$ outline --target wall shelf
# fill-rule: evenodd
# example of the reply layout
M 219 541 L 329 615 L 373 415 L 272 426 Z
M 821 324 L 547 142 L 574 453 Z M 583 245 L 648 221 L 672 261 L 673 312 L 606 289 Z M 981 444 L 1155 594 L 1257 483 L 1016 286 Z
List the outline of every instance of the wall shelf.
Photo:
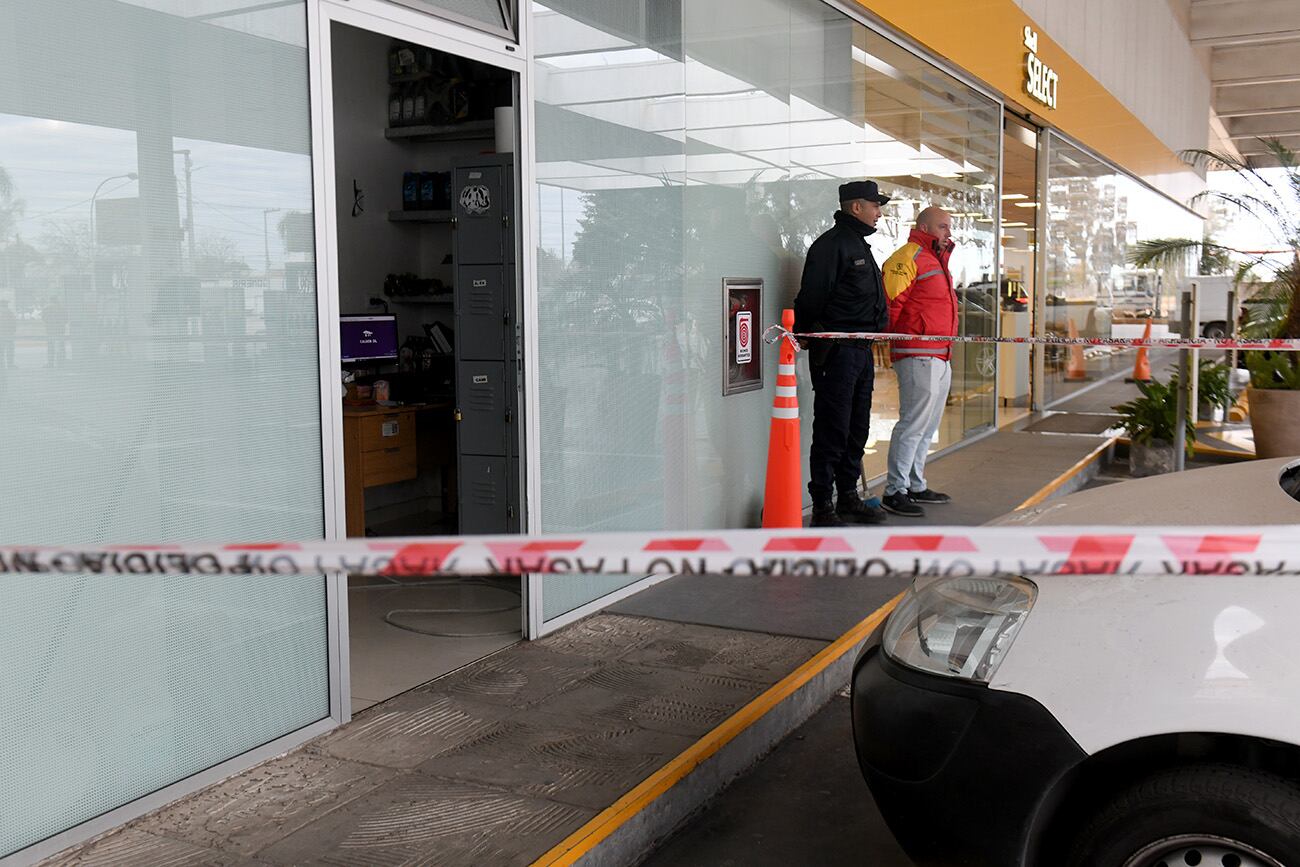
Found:
M 447 223 L 453 222 L 454 218 L 451 210 L 413 210 L 407 211 L 395 210 L 388 212 L 388 220 L 395 222 Z
M 495 120 L 481 120 L 445 125 L 417 125 L 385 128 L 386 139 L 423 142 L 440 141 L 473 140 L 493 139 L 495 135 Z
M 453 302 L 452 297 L 430 296 L 415 296 L 395 297 L 397 296 L 385 299 L 392 304 L 440 305 L 452 306 Z

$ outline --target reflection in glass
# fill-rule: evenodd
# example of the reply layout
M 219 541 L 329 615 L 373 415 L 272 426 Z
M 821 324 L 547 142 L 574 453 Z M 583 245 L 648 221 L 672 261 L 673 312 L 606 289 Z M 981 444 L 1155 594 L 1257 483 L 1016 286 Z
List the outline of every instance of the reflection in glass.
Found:
M 1046 197 L 1048 236 L 1042 250 L 1046 260 L 1046 307 L 1042 314 L 1046 334 L 1068 336 L 1071 325 L 1083 337 L 1140 337 L 1148 319 L 1152 320 L 1152 337 L 1166 336 L 1175 323 L 1178 290 L 1193 263 L 1189 258 L 1184 267 L 1159 270 L 1136 268 L 1128 263 L 1128 255 L 1138 242 L 1159 237 L 1201 237 L 1201 220 L 1197 215 L 1114 169 L 1110 165 L 1054 136 L 1051 140 Z M 1058 347 L 1046 347 L 1046 403 L 1062 400 L 1094 380 L 1132 367 L 1134 350 L 1095 346 L 1084 352 L 1088 379 L 1070 382 L 1065 377 L 1069 353 Z M 1153 369 L 1164 351 L 1152 352 Z
M 736 0 L 683 4 L 679 16 L 643 16 L 641 3 L 558 0 L 533 6 L 540 228 L 538 259 L 541 447 L 541 529 L 548 531 L 748 526 L 758 524 L 772 394 L 768 391 L 722 397 L 722 281 L 727 277 L 763 278 L 766 325 L 794 300 L 808 244 L 830 225 L 840 182 L 872 176 L 895 198 L 871 243 L 881 263 L 904 242 L 920 208 L 935 203 L 953 211 L 959 247 L 951 262 L 966 331 L 996 334 L 990 295 L 996 256 L 993 233 L 999 114 L 995 103 L 817 0 Z M 938 446 L 993 421 L 992 359 L 957 350 L 953 395 Z M 867 473 L 883 472 L 889 431 L 898 415 L 891 371 L 882 370 L 878 382 Z M 574 577 L 545 591 L 548 619 L 610 591 L 612 583 Z M 804 449 L 811 441 L 811 388 L 802 362 Z
M 1001 337 L 1029 337 L 1033 332 L 1037 267 L 1037 214 L 1040 206 L 1037 173 L 1037 161 L 1040 132 L 1008 112 L 1003 117 L 1004 132 L 1002 162 L 1000 278 L 997 305 Z M 998 369 L 998 396 L 1001 408 L 999 423 L 1005 425 L 1030 412 L 1032 393 L 1032 355 L 1029 345 L 1002 345 L 997 347 Z
M 317 538 L 323 533 L 320 406 L 304 4 L 266 4 L 265 14 L 206 3 L 212 15 L 191 18 L 191 4 L 0 0 L 8 47 L 0 57 L 0 436 L 0 471 L 7 507 L 0 514 L 0 541 L 9 544 L 106 543 Z M 4 731 L 21 732 L 0 761 L 0 789 L 24 795 L 7 801 L 0 832 L 0 857 L 322 718 L 329 712 L 325 597 L 322 578 L 307 576 L 274 582 L 150 577 L 113 581 L 83 576 L 30 579 L 0 576 L 0 718 Z

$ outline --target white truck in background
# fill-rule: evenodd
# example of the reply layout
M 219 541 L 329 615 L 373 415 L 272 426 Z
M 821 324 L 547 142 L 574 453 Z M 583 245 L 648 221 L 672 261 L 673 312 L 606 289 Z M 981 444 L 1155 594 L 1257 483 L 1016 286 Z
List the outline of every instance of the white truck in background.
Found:
M 1231 319 L 1228 309 L 1229 294 L 1233 287 L 1233 279 L 1231 275 L 1211 275 L 1188 277 L 1187 285 L 1196 285 L 1196 320 L 1199 333 L 1205 338 L 1224 338 L 1231 332 Z

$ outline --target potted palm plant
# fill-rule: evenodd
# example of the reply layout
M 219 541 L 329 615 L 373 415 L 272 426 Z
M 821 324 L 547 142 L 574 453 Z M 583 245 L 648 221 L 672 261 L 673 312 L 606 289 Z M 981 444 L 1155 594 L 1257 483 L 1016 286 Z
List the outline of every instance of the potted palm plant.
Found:
M 1243 331 L 1244 336 L 1255 338 L 1300 338 L 1300 164 L 1295 153 L 1275 139 L 1264 139 L 1264 143 L 1283 172 L 1279 180 L 1270 180 L 1260 169 L 1230 155 L 1199 149 L 1184 151 L 1182 155 L 1192 165 L 1230 170 L 1245 181 L 1251 191 L 1237 194 L 1208 189 L 1193 199 L 1218 198 L 1254 217 L 1269 237 L 1263 240 L 1267 250 L 1241 250 L 1205 240 L 1171 238 L 1140 242 L 1130 260 L 1142 268 L 1180 263 L 1192 252 L 1232 254 L 1241 260 L 1237 270 L 1238 282 L 1254 268 L 1289 252 L 1291 263 L 1275 270 L 1274 277 L 1263 286 L 1263 315 L 1254 315 Z M 1246 394 L 1258 457 L 1276 457 L 1300 454 L 1300 353 L 1251 351 L 1244 355 L 1251 380 Z
M 1247 400 L 1257 456 L 1263 458 L 1290 456 L 1300 454 L 1300 353 L 1288 351 L 1250 351 L 1245 354 L 1245 362 L 1250 375 Z M 1249 338 L 1300 337 L 1300 293 L 1296 290 L 1300 277 L 1300 262 L 1294 261 L 1279 276 L 1269 290 L 1263 305 L 1257 305 L 1250 320 L 1242 331 Z
M 1136 478 L 1174 471 L 1175 443 L 1177 421 L 1177 381 L 1175 377 L 1170 383 L 1163 383 L 1158 380 L 1136 383 L 1141 393 L 1138 398 L 1112 407 L 1120 416 L 1119 425 L 1127 432 L 1129 439 L 1130 473 Z M 1189 454 L 1195 444 L 1195 425 L 1189 417 L 1184 428 L 1184 447 Z

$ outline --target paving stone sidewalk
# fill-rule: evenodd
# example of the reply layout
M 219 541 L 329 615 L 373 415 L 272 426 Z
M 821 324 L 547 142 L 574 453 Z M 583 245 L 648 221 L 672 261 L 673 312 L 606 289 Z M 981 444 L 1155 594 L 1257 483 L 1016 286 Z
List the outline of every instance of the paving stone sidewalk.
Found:
M 527 865 L 824 646 L 822 641 L 600 613 L 539 641 L 520 644 L 358 714 L 353 721 L 294 750 L 137 820 L 99 840 L 46 861 L 47 865 L 175 865 L 179 867 L 226 867 L 230 865 Z

